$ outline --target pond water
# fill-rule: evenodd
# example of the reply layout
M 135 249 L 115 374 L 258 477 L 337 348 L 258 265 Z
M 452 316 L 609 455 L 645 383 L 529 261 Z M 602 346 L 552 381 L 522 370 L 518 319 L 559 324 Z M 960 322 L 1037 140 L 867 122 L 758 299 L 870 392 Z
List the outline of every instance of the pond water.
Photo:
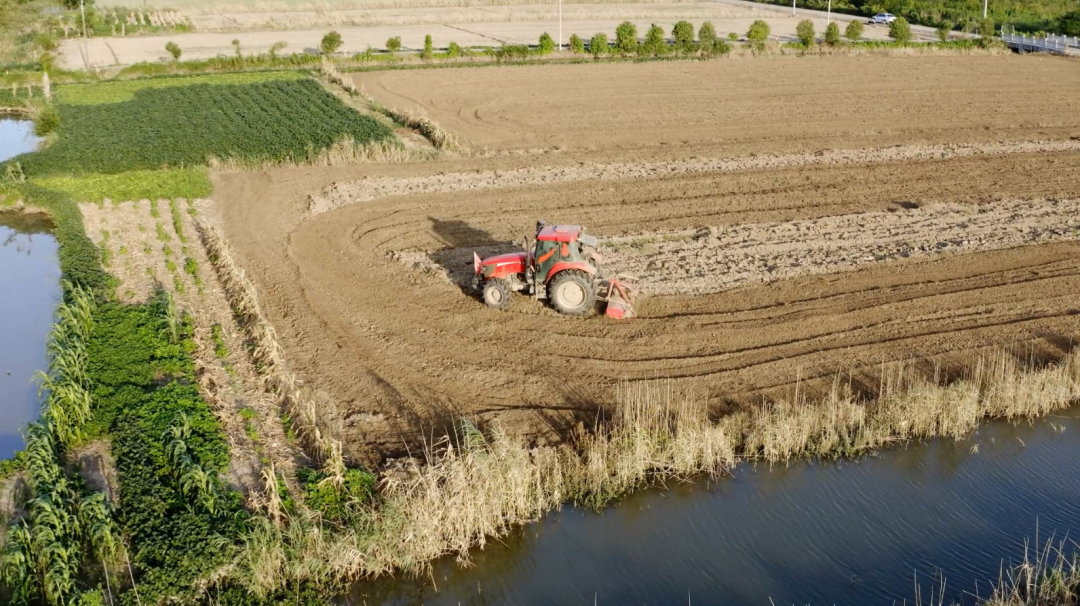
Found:
M 0 211 L 0 458 L 7 458 L 23 446 L 21 429 L 39 416 L 40 407 L 32 377 L 36 371 L 46 367 L 45 342 L 51 327 L 54 310 L 60 298 L 58 248 L 55 238 L 51 235 L 52 225 L 44 215 Z M 35 149 L 39 140 L 32 135 L 31 122 L 0 118 L 0 161 Z
M 924 603 L 945 584 L 945 603 L 974 603 L 976 594 L 986 597 L 1004 565 L 1020 560 L 1025 542 L 1076 536 L 1080 528 L 1080 408 L 1059 415 L 1015 426 L 1002 422 L 989 423 L 969 440 L 913 444 L 857 461 L 794 464 L 788 467 L 739 466 L 732 478 L 696 485 L 678 485 L 642 492 L 599 514 L 569 507 L 473 554 L 473 567 L 463 569 L 449 558 L 436 563 L 432 576 L 422 580 L 388 580 L 357 584 L 348 599 L 351 604 L 413 604 L 616 605 L 639 604 L 792 605 L 889 605 L 915 602 L 917 581 Z
M 33 123 L 29 121 L 9 118 L 0 113 L 0 162 L 21 154 L 32 151 L 37 148 L 40 139 L 33 134 Z

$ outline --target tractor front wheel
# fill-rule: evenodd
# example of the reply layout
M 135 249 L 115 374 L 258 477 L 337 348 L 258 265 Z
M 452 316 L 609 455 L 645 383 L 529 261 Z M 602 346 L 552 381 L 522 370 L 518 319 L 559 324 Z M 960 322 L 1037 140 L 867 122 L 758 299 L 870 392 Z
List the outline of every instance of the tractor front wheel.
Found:
M 547 290 L 549 300 L 556 310 L 563 314 L 570 315 L 586 315 L 593 309 L 596 299 L 596 289 L 592 278 L 584 272 L 576 270 L 564 270 L 556 275 L 551 281 Z
M 483 288 L 483 298 L 485 303 L 490 307 L 502 310 L 509 308 L 511 299 L 511 288 L 506 280 L 498 278 L 493 278 L 485 281 Z

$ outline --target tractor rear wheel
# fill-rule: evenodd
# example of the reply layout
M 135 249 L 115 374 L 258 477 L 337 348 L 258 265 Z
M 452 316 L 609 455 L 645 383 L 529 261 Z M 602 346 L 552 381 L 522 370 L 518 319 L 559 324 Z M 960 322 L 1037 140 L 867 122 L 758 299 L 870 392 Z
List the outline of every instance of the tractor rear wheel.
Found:
M 565 270 L 558 273 L 551 281 L 547 289 L 548 298 L 558 312 L 568 315 L 586 315 L 593 309 L 596 299 L 596 289 L 592 278 L 584 272 L 577 270 Z
M 485 303 L 490 307 L 502 310 L 509 308 L 511 300 L 511 288 L 506 280 L 499 278 L 493 278 L 485 281 L 483 288 L 483 298 Z

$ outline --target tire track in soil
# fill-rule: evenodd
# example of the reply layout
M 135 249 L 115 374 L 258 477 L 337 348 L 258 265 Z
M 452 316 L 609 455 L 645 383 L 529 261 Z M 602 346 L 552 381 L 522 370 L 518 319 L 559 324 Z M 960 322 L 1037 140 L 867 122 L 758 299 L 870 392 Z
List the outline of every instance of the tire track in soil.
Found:
M 454 285 L 442 272 L 404 266 L 401 254 L 426 262 L 445 260 L 449 250 L 508 249 L 541 218 L 585 225 L 604 238 L 648 231 L 683 230 L 886 211 L 901 201 L 971 205 L 1020 198 L 1076 198 L 1075 183 L 1080 182 L 1080 152 L 1065 152 L 959 157 L 947 160 L 805 165 L 717 173 L 681 174 L 609 182 L 577 181 L 498 189 L 400 195 L 311 215 L 307 196 L 352 173 L 344 169 L 305 176 L 302 169 L 218 176 L 216 200 L 231 244 L 258 287 L 290 361 L 300 374 L 332 394 L 346 412 L 350 454 L 368 460 L 418 446 L 420 437 L 445 430 L 456 416 L 500 424 L 543 444 L 580 420 L 591 422 L 599 405 L 612 405 L 613 387 L 620 379 L 672 379 L 724 409 L 760 404 L 761 398 L 786 394 L 800 377 L 803 391 L 825 390 L 837 372 L 850 373 L 855 385 L 873 389 L 883 360 L 931 359 L 949 368 L 962 367 L 986 347 L 1020 343 L 1039 359 L 1060 355 L 1080 332 L 1075 292 L 1080 292 L 1080 243 L 1067 242 L 868 264 L 837 274 L 805 275 L 708 294 L 648 297 L 638 320 L 563 318 L 542 304 L 518 296 L 509 312 L 492 311 Z

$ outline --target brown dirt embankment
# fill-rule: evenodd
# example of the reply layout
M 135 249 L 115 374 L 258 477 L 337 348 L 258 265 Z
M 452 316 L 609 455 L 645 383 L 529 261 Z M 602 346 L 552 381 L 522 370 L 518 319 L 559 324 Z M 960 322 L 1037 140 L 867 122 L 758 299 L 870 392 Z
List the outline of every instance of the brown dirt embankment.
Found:
M 658 231 L 821 218 L 948 202 L 961 205 L 1020 199 L 1070 198 L 1080 180 L 1080 151 L 1062 151 L 899 161 L 804 165 L 604 181 L 586 180 L 508 188 L 392 196 L 312 216 L 311 197 L 333 183 L 372 177 L 411 177 L 454 172 L 522 169 L 534 158 L 468 160 L 411 166 L 325 168 L 219 175 L 215 197 L 231 244 L 255 281 L 293 368 L 339 401 L 352 454 L 368 458 L 412 446 L 455 416 L 492 421 L 543 440 L 612 401 L 613 385 L 622 379 L 669 378 L 708 397 L 717 411 L 757 404 L 763 395 L 787 393 L 799 378 L 805 388 L 840 371 L 851 372 L 853 384 L 872 392 L 881 360 L 933 358 L 949 368 L 964 366 L 981 347 L 1021 342 L 1039 356 L 1058 357 L 1077 334 L 1080 244 L 1059 243 L 921 260 L 886 261 L 841 274 L 813 275 L 705 295 L 651 297 L 642 304 L 640 318 L 630 322 L 562 317 L 540 304 L 519 297 L 509 312 L 493 312 L 440 276 L 409 270 L 393 257 L 402 250 L 436 259 L 450 249 L 507 247 L 530 230 L 537 218 L 584 224 L 599 236 L 616 237 Z M 561 166 L 576 165 L 569 155 Z

